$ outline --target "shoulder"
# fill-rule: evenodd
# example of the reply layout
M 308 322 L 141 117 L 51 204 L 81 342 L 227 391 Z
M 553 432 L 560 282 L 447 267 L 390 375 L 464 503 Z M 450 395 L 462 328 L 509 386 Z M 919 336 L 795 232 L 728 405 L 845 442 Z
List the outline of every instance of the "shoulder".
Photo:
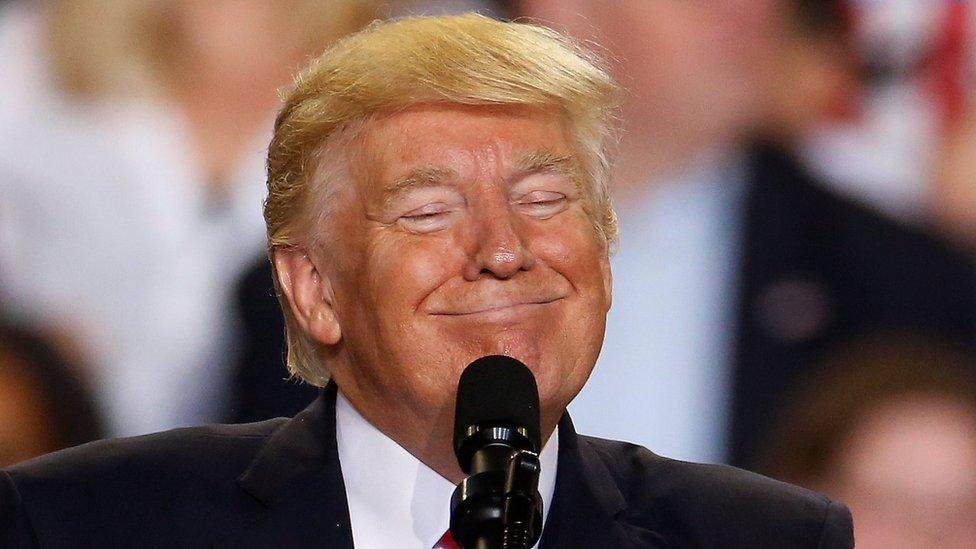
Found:
M 286 420 L 278 419 L 252 424 L 196 427 L 137 437 L 99 441 L 36 458 L 0 472 L 0 507 L 0 525 L 30 524 L 32 531 L 106 544 L 115 529 L 164 529 L 176 527 L 203 530 L 220 524 L 222 515 L 234 516 L 228 507 L 236 503 L 236 479 L 244 472 L 266 440 Z M 59 540 L 46 540 L 57 546 Z
M 605 465 L 626 500 L 628 520 L 660 534 L 677 546 L 722 547 L 852 547 L 852 526 L 850 514 L 844 505 L 811 491 L 730 466 L 691 463 L 661 457 L 640 446 L 590 437 L 580 437 L 580 443 L 588 445 Z
M 7 471 L 18 485 L 39 485 L 52 481 L 67 482 L 73 479 L 78 482 L 95 483 L 135 480 L 147 481 L 153 477 L 214 478 L 240 474 L 269 435 L 286 420 L 276 419 L 257 423 L 238 425 L 216 425 L 179 429 L 136 437 L 101 440 L 50 454 L 12 466 Z
M 967 253 L 939 237 L 926 227 L 913 225 L 892 218 L 862 203 L 832 190 L 813 176 L 792 156 L 773 147 L 759 146 L 753 151 L 751 184 L 748 195 L 744 248 L 749 271 L 766 280 L 781 276 L 795 277 L 799 273 L 825 282 L 833 294 L 837 318 L 863 319 L 874 324 L 882 323 L 938 334 L 968 343 L 975 320 L 976 296 L 971 282 L 976 276 L 976 267 Z
M 842 242 L 846 247 L 862 251 L 868 247 L 878 254 L 892 253 L 905 258 L 908 251 L 917 251 L 960 266 L 969 264 L 965 251 L 956 248 L 934 235 L 927 227 L 909 223 L 886 214 L 862 201 L 841 194 L 815 175 L 791 153 L 772 145 L 758 144 L 752 149 L 751 164 L 752 188 L 750 194 L 754 213 L 763 213 L 766 219 L 758 221 L 792 232 L 800 231 L 811 240 L 810 245 L 823 246 L 826 241 Z

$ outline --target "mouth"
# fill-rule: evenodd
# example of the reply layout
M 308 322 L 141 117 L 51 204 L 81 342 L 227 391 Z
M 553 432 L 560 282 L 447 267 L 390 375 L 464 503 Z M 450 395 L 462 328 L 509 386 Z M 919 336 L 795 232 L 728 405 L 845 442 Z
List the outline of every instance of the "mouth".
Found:
M 431 316 L 492 320 L 496 319 L 503 320 L 512 317 L 517 317 L 532 313 L 536 310 L 555 303 L 566 298 L 563 296 L 542 298 L 498 301 L 487 304 L 480 304 L 456 309 L 430 312 Z

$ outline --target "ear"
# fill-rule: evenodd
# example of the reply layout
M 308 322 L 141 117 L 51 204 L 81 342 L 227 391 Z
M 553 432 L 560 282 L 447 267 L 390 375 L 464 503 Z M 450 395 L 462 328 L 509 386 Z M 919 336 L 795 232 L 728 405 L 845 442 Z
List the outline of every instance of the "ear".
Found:
M 298 248 L 282 248 L 274 251 L 274 263 L 280 288 L 286 298 L 292 314 L 302 330 L 318 343 L 329 346 L 336 345 L 341 338 L 341 330 L 335 310 L 332 289 L 330 280 L 322 275 L 305 250 Z
M 612 304 L 612 274 L 609 257 L 605 256 L 600 259 L 600 266 L 604 284 L 604 288 L 607 310 L 609 310 Z

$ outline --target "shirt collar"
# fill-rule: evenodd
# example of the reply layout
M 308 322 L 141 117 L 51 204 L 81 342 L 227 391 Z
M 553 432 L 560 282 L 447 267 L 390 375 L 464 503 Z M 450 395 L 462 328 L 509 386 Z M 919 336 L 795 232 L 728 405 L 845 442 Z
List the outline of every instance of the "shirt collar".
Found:
M 449 527 L 451 498 L 455 485 L 432 470 L 364 419 L 339 391 L 336 406 L 336 433 L 339 459 L 345 485 L 354 543 L 358 547 L 395 547 L 431 549 Z M 539 490 L 543 500 L 544 517 L 548 515 L 555 487 L 558 452 L 558 428 L 550 438 L 540 454 L 541 468 Z

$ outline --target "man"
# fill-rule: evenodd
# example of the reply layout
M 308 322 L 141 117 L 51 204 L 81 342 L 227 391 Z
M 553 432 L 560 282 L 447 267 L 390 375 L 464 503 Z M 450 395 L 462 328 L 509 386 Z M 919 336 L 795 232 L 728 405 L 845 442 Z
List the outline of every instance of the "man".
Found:
M 374 26 L 337 44 L 302 73 L 279 115 L 269 153 L 269 195 L 265 206 L 270 252 L 286 318 L 290 370 L 324 389 L 319 399 L 292 420 L 183 430 L 136 439 L 104 442 L 16 466 L 0 477 L 0 541 L 12 546 L 66 546 L 447 547 L 448 499 L 461 474 L 451 446 L 454 394 L 462 367 L 484 354 L 509 354 L 530 366 L 539 386 L 542 440 L 540 489 L 547 515 L 540 547 L 850 547 L 852 522 L 845 507 L 812 493 L 731 468 L 677 463 L 631 445 L 577 436 L 564 410 L 588 378 L 601 346 L 610 298 L 609 250 L 615 235 L 615 217 L 606 194 L 616 88 L 591 55 L 551 30 L 470 16 L 412 19 Z

